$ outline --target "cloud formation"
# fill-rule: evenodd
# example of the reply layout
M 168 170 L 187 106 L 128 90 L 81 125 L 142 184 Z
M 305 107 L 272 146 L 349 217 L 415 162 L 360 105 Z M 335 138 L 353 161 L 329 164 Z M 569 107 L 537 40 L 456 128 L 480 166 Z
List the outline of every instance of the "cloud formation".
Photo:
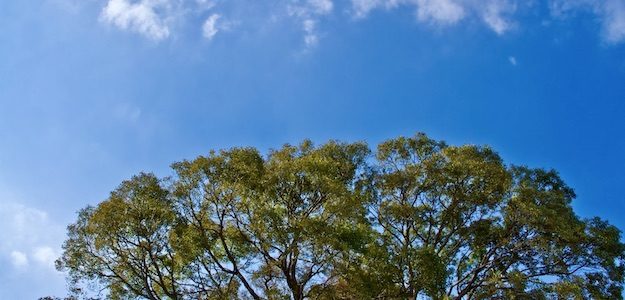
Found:
M 364 18 L 373 11 L 380 9 L 389 10 L 399 8 L 409 9 L 414 11 L 418 21 L 432 25 L 445 27 L 455 25 L 466 19 L 472 18 L 476 18 L 480 20 L 492 30 L 499 35 L 503 34 L 511 29 L 514 23 L 511 19 L 511 16 L 516 10 L 518 0 L 351 0 L 352 10 L 353 16 L 357 18 Z
M 222 17 L 218 14 L 212 14 L 207 18 L 202 27 L 203 36 L 208 40 L 212 40 L 214 36 L 218 33 L 219 29 L 217 25 L 217 21 Z
M 310 48 L 315 46 L 318 44 L 320 37 L 318 31 L 318 25 L 320 18 L 331 14 L 334 9 L 334 2 L 331 0 L 308 0 L 289 4 L 287 6 L 287 12 L 288 16 L 296 19 L 301 23 L 301 27 L 304 34 L 303 40 L 306 47 Z
M 499 0 L 492 0 L 488 1 L 485 1 L 484 7 L 479 11 L 483 21 L 487 24 L 489 28 L 499 35 L 501 35 L 512 29 L 514 23 L 509 16 L 513 14 L 516 11 L 517 7 L 516 3 L 507 0 L 503 1 Z
M 351 0 L 352 10 L 353 17 L 358 18 L 364 18 L 369 15 L 369 13 L 377 9 L 383 8 L 389 10 L 396 7 L 400 4 L 407 1 L 397 0 Z
M 465 8 L 453 0 L 417 0 L 416 2 L 417 8 L 417 17 L 419 21 L 437 24 L 447 25 L 451 25 L 455 24 L 465 17 Z
M 616 43 L 625 40 L 625 2 L 614 0 L 603 2 L 604 8 L 603 6 L 604 33 L 605 37 L 608 42 Z
M 594 14 L 600 24 L 602 39 L 609 43 L 619 43 L 625 41 L 625 0 L 548 0 L 536 1 L 514 0 L 332 0 L 276 0 L 267 5 L 269 14 L 264 17 L 252 16 L 248 18 L 241 16 L 237 22 L 257 22 L 262 19 L 272 23 L 277 19 L 291 18 L 300 24 L 304 44 L 309 47 L 318 44 L 320 39 L 320 30 L 325 18 L 332 16 L 363 20 L 375 11 L 410 10 L 415 17 L 415 21 L 435 28 L 446 28 L 472 20 L 477 21 L 498 35 L 503 35 L 521 25 L 518 11 L 536 10 L 545 4 L 549 8 L 551 17 L 563 20 L 582 12 Z M 172 25 L 191 15 L 202 15 L 204 21 L 200 25 L 203 37 L 210 40 L 220 31 L 219 23 L 221 18 L 229 18 L 227 12 L 229 7 L 246 4 L 238 0 L 228 1 L 208 0 L 183 1 L 179 0 L 107 0 L 101 12 L 101 20 L 119 28 L 141 34 L 153 40 L 164 40 L 172 34 Z
M 25 267 L 28 266 L 28 259 L 26 254 L 20 251 L 19 251 L 14 250 L 10 252 L 10 257 L 12 265 L 16 268 L 20 269 Z
M 113 24 L 121 29 L 133 31 L 155 40 L 161 40 L 170 36 L 170 30 L 166 23 L 167 15 L 157 13 L 158 10 L 166 10 L 170 5 L 169 1 L 165 0 L 142 0 L 138 2 L 132 2 L 128 0 L 109 0 L 102 12 L 101 17 L 104 21 Z
M 33 259 L 41 265 L 47 267 L 51 269 L 54 268 L 55 261 L 60 254 L 51 247 L 48 246 L 36 247 L 32 253 Z
M 54 261 L 61 253 L 61 245 L 65 236 L 65 226 L 56 222 L 43 210 L 22 204 L 21 197 L 14 194 L 7 187 L 0 183 L 0 241 L 0 283 L 0 299 L 33 299 L 48 295 L 59 295 L 64 292 L 64 274 L 55 270 Z M 29 284 L 33 288 L 30 290 L 24 290 Z
M 60 253 L 59 247 L 63 236 L 63 228 L 50 220 L 47 213 L 43 211 L 10 201 L 4 198 L 0 203 L 0 225 L 3 229 L 0 233 L 0 267 L 3 261 L 10 264 L 13 269 L 19 271 L 28 271 L 29 268 L 35 268 L 39 270 L 45 270 L 49 272 L 55 272 L 54 267 L 54 261 Z

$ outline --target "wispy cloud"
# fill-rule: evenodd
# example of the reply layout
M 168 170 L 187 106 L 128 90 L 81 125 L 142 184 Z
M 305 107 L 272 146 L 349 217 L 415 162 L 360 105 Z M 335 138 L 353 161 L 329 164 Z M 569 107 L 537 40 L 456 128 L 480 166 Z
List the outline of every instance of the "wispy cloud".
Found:
M 330 0 L 309 0 L 308 3 L 309 6 L 315 14 L 327 14 L 333 11 L 334 5 L 332 1 Z
M 12 264 L 15 268 L 20 269 L 24 268 L 28 266 L 28 259 L 26 254 L 20 251 L 14 250 L 9 253 L 10 259 Z
M 142 0 L 138 2 L 131 2 L 127 0 L 109 0 L 102 12 L 101 17 L 104 21 L 112 24 L 122 29 L 136 32 L 155 40 L 161 40 L 170 36 L 170 30 L 166 22 L 167 15 L 159 14 L 157 10 L 166 10 L 170 3 L 165 0 Z
M 621 42 L 625 40 L 625 2 L 621 1 L 613 0 L 606 0 L 602 5 L 599 13 L 602 17 L 603 23 L 603 31 L 604 37 L 608 42 L 615 43 Z
M 40 209 L 22 204 L 20 197 L 10 193 L 8 189 L 0 183 L 0 235 L 0 275 L 0 299 L 16 299 L 29 298 L 34 299 L 38 297 L 63 293 L 63 281 L 64 274 L 55 270 L 54 262 L 61 253 L 61 244 L 64 238 L 64 226 L 51 219 L 48 213 Z M 26 290 L 31 286 L 32 290 Z
M 22 272 L 26 271 L 30 268 L 35 268 L 40 272 L 42 268 L 50 272 L 55 272 L 53 263 L 60 252 L 59 246 L 63 236 L 63 227 L 50 220 L 47 213 L 38 209 L 29 207 L 12 201 L 8 199 L 1 199 L 0 204 L 0 225 L 3 229 L 0 233 L 0 265 L 2 260 L 10 262 L 14 270 Z
M 51 247 L 49 246 L 42 246 L 34 249 L 32 255 L 32 256 L 36 262 L 43 266 L 45 266 L 51 269 L 54 268 L 55 261 L 60 254 Z
M 507 32 L 512 28 L 514 23 L 509 16 L 510 16 L 516 11 L 517 7 L 516 3 L 509 1 L 492 0 L 490 1 L 486 1 L 483 7 L 479 11 L 481 15 L 483 20 L 488 26 L 491 29 L 497 34 L 501 35 Z
M 317 46 L 319 39 L 318 33 L 316 31 L 316 21 L 312 19 L 307 19 L 303 21 L 303 28 L 305 33 L 304 40 L 305 44 L 309 47 Z
M 417 8 L 417 17 L 419 21 L 443 25 L 452 25 L 463 19 L 465 15 L 465 8 L 453 0 L 416 0 Z
M 287 10 L 289 16 L 297 19 L 301 24 L 302 30 L 304 33 L 304 38 L 303 38 L 305 45 L 309 48 L 316 46 L 319 42 L 320 36 L 318 32 L 318 24 L 320 19 L 324 16 L 326 16 L 332 13 L 334 9 L 334 2 L 331 0 L 308 0 L 289 4 L 288 3 Z
M 373 11 L 377 9 L 383 8 L 387 10 L 395 8 L 401 4 L 408 4 L 412 1 L 400 0 L 351 0 L 352 9 L 352 13 L 355 18 L 363 18 L 369 15 Z
M 621 0 L 551 0 L 550 5 L 552 15 L 557 18 L 562 19 L 570 18 L 580 12 L 589 12 L 594 13 L 601 24 L 601 34 L 604 41 L 613 44 L 625 41 L 625 1 Z
M 398 8 L 402 8 L 414 10 L 417 20 L 421 22 L 444 27 L 455 25 L 468 18 L 475 18 L 480 19 L 491 29 L 496 33 L 500 35 L 510 30 L 513 26 L 513 21 L 509 18 L 516 10 L 518 0 L 513 0 L 410 0 L 351 0 L 352 9 L 351 9 L 353 17 L 358 18 L 364 18 L 373 11 L 379 9 L 388 10 Z
M 317 45 L 320 39 L 320 29 L 324 27 L 324 17 L 345 17 L 363 20 L 376 10 L 408 9 L 415 17 L 415 21 L 436 28 L 446 28 L 471 20 L 478 21 L 497 35 L 503 35 L 523 25 L 519 13 L 538 8 L 537 1 L 513 0 L 325 0 L 278 0 L 265 5 L 270 9 L 262 10 L 270 13 L 266 17 L 250 16 L 238 16 L 242 23 L 274 20 L 276 15 L 284 14 L 289 18 L 293 18 L 300 24 L 304 43 L 309 47 Z M 228 1 L 206 0 L 184 1 L 176 0 L 108 0 L 101 11 L 101 20 L 124 30 L 135 32 L 157 41 L 165 39 L 174 33 L 175 23 L 188 16 L 202 17 L 204 21 L 200 24 L 204 38 L 211 40 L 223 28 L 218 24 L 229 18 L 227 7 L 245 5 L 239 0 Z M 552 18 L 564 19 L 581 11 L 590 12 L 596 15 L 601 25 L 601 33 L 603 40 L 609 43 L 619 43 L 625 41 L 625 2 L 621 0 L 543 0 L 550 6 Z
M 218 14 L 212 14 L 207 18 L 202 27 L 203 36 L 208 40 L 212 40 L 214 36 L 218 33 L 219 29 L 217 25 L 218 20 L 222 17 Z
M 212 8 L 216 5 L 215 1 L 211 0 L 195 0 L 196 3 L 199 10 L 204 11 L 208 10 Z

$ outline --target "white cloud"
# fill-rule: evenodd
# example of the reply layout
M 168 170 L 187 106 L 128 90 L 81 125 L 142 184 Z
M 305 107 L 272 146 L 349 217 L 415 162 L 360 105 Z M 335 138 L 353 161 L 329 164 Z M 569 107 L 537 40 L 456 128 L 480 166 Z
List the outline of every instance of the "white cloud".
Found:
M 362 18 L 368 15 L 370 11 L 371 11 L 376 8 L 380 5 L 381 1 L 377 0 L 352 0 L 352 9 L 354 13 L 354 16 L 358 18 Z
M 65 236 L 64 227 L 51 219 L 48 213 L 39 209 L 27 206 L 18 202 L 22 198 L 13 193 L 0 182 L 0 235 L 0 299 L 33 299 L 47 295 L 61 295 L 66 292 L 64 274 L 55 270 L 53 263 L 61 252 L 61 244 Z M 25 290 L 24 287 L 33 287 L 29 290 Z
M 334 3 L 330 0 L 309 0 L 305 1 L 295 1 L 286 5 L 287 12 L 290 16 L 301 17 L 323 16 L 332 13 L 334 8 Z
M 202 27 L 203 36 L 208 40 L 212 40 L 214 36 L 218 33 L 219 29 L 217 25 L 217 21 L 222 17 L 218 14 L 213 14 L 207 18 Z
M 329 15 L 333 12 L 334 4 L 332 0 L 306 0 L 308 1 L 292 3 L 287 6 L 287 14 L 291 17 L 295 18 L 301 22 L 302 29 L 304 33 L 304 43 L 308 48 L 316 46 L 319 41 L 318 24 L 320 19 L 325 16 Z
M 491 0 L 482 5 L 485 6 L 478 6 L 478 10 L 480 10 L 482 17 L 484 21 L 493 31 L 499 35 L 504 34 L 512 28 L 512 22 L 506 16 L 514 13 L 516 9 L 515 3 L 505 0 Z
M 351 0 L 352 8 L 353 13 L 355 18 L 363 18 L 367 16 L 372 10 L 380 8 L 391 9 L 396 7 L 401 4 L 409 3 L 412 1 L 406 0 Z
M 579 12 L 592 12 L 597 16 L 601 26 L 602 37 L 604 41 L 613 44 L 620 43 L 625 41 L 625 1 L 621 0 L 551 0 L 550 6 L 552 15 L 557 18 L 564 19 L 569 18 Z
M 45 246 L 41 247 L 36 247 L 32 254 L 35 261 L 44 266 L 51 267 L 49 268 L 54 268 L 54 263 L 57 258 L 60 254 L 49 246 Z
M 606 0 L 603 4 L 603 31 L 604 37 L 608 42 L 613 43 L 617 43 L 621 42 L 625 40 L 625 2 L 616 0 Z
M 322 15 L 328 14 L 332 12 L 334 6 L 332 1 L 330 0 L 308 0 L 308 4 L 315 14 Z
M 238 23 L 266 22 L 272 23 L 285 17 L 292 18 L 300 24 L 304 43 L 308 46 L 318 45 L 320 38 L 320 30 L 324 29 L 324 20 L 332 15 L 345 16 L 337 13 L 338 1 L 332 0 L 285 0 L 273 1 L 269 4 L 260 3 L 254 4 L 268 9 L 249 9 L 262 15 L 245 15 L 250 13 L 240 7 L 247 6 L 242 0 L 223 1 L 213 0 L 106 0 L 101 13 L 101 20 L 123 30 L 135 32 L 154 40 L 161 40 L 169 37 L 175 28 L 186 28 L 178 23 L 184 19 L 195 21 L 198 17 L 204 19 L 201 24 L 203 36 L 209 40 L 228 26 L 224 20 L 236 19 Z M 498 35 L 503 35 L 523 25 L 519 16 L 541 7 L 536 0 L 352 0 L 348 0 L 348 16 L 352 18 L 363 19 L 376 10 L 404 9 L 413 12 L 417 21 L 433 27 L 448 27 L 477 20 Z M 625 0 L 545 0 L 550 7 L 552 17 L 562 19 L 571 16 L 585 16 L 576 12 L 589 12 L 595 14 L 601 26 L 601 35 L 607 43 L 619 43 L 625 41 Z M 206 13 L 207 11 L 219 9 L 219 13 Z M 259 28 L 267 27 L 253 25 Z
M 512 0 L 351 0 L 352 12 L 354 18 L 364 18 L 372 11 L 378 9 L 389 9 L 399 7 L 406 7 L 417 10 L 417 17 L 419 21 L 441 26 L 455 25 L 468 18 L 479 18 L 494 32 L 499 35 L 503 35 L 516 27 L 515 14 L 520 6 L 536 9 L 537 5 L 532 5 L 532 1 Z M 617 43 L 625 41 L 625 1 L 621 0 L 547 0 L 553 16 L 557 18 L 563 18 L 581 11 L 590 11 L 596 14 L 602 25 L 602 35 L 605 41 L 612 43 Z
M 142 0 L 138 2 L 131 2 L 128 0 L 109 0 L 102 12 L 101 17 L 104 21 L 112 24 L 122 29 L 136 32 L 155 40 L 161 40 L 170 36 L 170 31 L 163 17 L 157 13 L 157 9 L 167 9 L 169 3 L 164 0 L 160 1 L 156 0 Z
M 10 258 L 12 263 L 14 267 L 20 269 L 24 268 L 28 266 L 28 260 L 27 256 L 23 252 L 14 250 L 10 252 Z
M 53 262 L 59 254 L 60 245 L 63 237 L 63 227 L 56 224 L 50 220 L 47 213 L 43 211 L 13 202 L 7 199 L 5 195 L 0 195 L 2 198 L 0 202 L 0 228 L 4 228 L 0 233 L 0 266 L 2 260 L 8 261 L 15 267 L 23 271 L 29 268 L 34 267 L 42 268 L 50 272 L 55 272 Z
M 317 45 L 319 40 L 318 34 L 316 32 L 316 21 L 311 19 L 308 19 L 303 21 L 303 28 L 305 33 L 304 40 L 305 43 L 307 47 L 313 47 Z
M 209 10 L 215 6 L 217 4 L 213 1 L 209 0 L 196 0 L 196 2 L 197 6 L 200 11 L 204 11 Z
M 593 3 L 596 0 L 549 0 L 549 6 L 552 16 L 557 18 L 561 18 L 565 17 L 572 12 L 577 11 L 581 9 L 592 9 Z
M 387 10 L 400 7 L 405 7 L 416 10 L 417 20 L 434 25 L 443 26 L 449 26 L 454 25 L 467 18 L 472 17 L 480 19 L 491 29 L 496 33 L 501 35 L 513 28 L 514 23 L 511 18 L 516 10 L 518 0 L 351 0 L 351 11 L 354 18 L 364 18 L 372 11 L 378 9 L 383 9 Z
M 445 25 L 451 25 L 456 23 L 465 17 L 465 9 L 454 0 L 417 0 L 418 9 L 417 10 L 417 17 L 419 21 Z
M 512 56 L 511 56 L 509 57 L 508 58 L 508 59 L 511 65 L 516 66 L 517 66 L 518 63 L 516 57 Z

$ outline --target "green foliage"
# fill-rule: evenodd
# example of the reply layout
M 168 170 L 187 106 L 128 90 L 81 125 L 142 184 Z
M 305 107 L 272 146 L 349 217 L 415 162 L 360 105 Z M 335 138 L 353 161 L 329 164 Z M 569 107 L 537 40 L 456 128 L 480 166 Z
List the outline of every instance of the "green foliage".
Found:
M 59 269 L 68 271 L 70 282 L 76 291 L 85 284 L 98 285 L 110 299 L 483 299 L 621 299 L 624 271 L 625 246 L 620 241 L 620 231 L 601 219 L 582 220 L 570 208 L 575 194 L 555 172 L 516 166 L 507 166 L 491 148 L 470 145 L 454 147 L 419 134 L 411 138 L 400 137 L 380 144 L 373 158 L 366 144 L 330 142 L 317 147 L 307 140 L 297 146 L 286 145 L 263 156 L 254 148 L 233 148 L 171 165 L 176 175 L 166 180 L 143 173 L 121 184 L 104 203 L 80 211 L 76 222 L 69 226 L 63 254 L 57 263 Z

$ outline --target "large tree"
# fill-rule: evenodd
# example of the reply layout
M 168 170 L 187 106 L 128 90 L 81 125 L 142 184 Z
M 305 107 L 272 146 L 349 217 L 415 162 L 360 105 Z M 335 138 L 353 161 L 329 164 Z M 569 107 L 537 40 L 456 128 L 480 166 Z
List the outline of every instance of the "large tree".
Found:
M 581 219 L 571 209 L 574 192 L 553 171 L 506 165 L 490 147 L 468 146 L 453 147 L 419 134 L 410 138 L 399 138 L 381 143 L 372 158 L 365 144 L 330 142 L 315 148 L 308 140 L 297 146 L 287 145 L 264 156 L 252 148 L 234 148 L 173 164 L 174 176 L 162 180 L 150 174 L 140 174 L 125 182 L 103 203 L 80 211 L 77 223 L 71 224 L 63 255 L 58 261 L 59 269 L 68 271 L 70 282 L 78 286 L 95 282 L 107 297 L 121 299 L 474 299 L 497 298 L 530 299 L 621 299 L 624 271 L 625 246 L 620 242 L 620 230 L 599 219 Z
M 482 299 L 486 298 L 525 299 L 620 299 L 624 272 L 622 262 L 625 248 L 621 242 L 619 230 L 599 219 L 583 220 L 574 214 L 570 204 L 575 194 L 559 177 L 556 172 L 505 165 L 497 154 L 487 147 L 470 146 L 451 147 L 420 134 L 412 138 L 400 138 L 382 143 L 378 146 L 375 182 L 376 202 L 372 207 L 375 220 L 372 228 L 380 234 L 377 245 L 385 255 L 372 256 L 370 264 L 384 267 L 387 282 L 373 292 L 400 298 L 414 299 L 421 295 L 436 299 Z

